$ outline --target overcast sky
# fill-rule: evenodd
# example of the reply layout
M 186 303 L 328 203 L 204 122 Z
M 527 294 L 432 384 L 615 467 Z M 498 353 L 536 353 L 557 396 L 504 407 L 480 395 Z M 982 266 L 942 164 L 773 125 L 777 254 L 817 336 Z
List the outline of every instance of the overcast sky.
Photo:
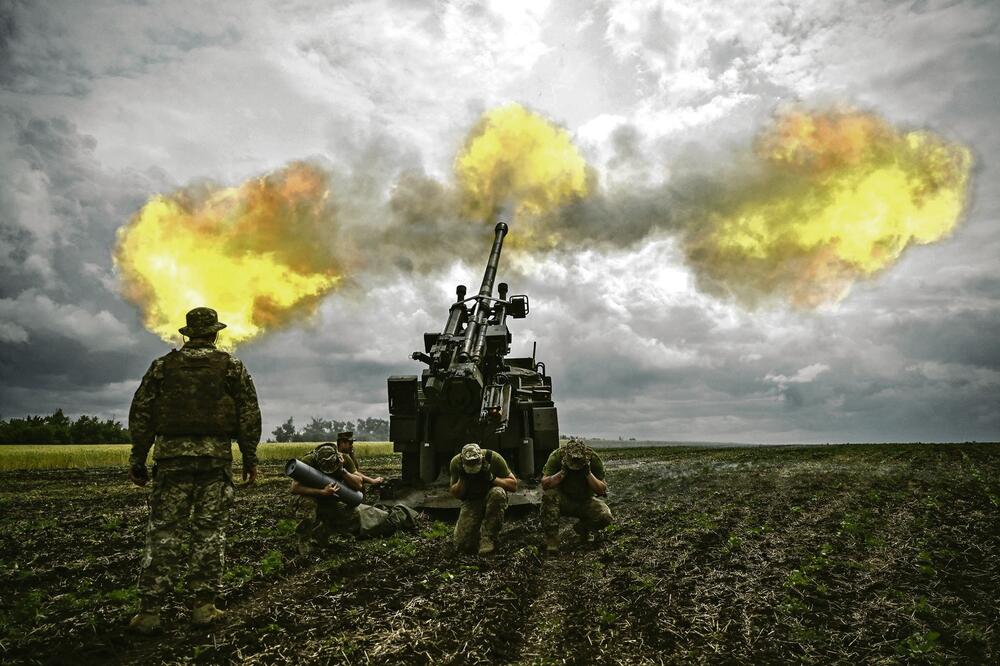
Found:
M 953 236 L 938 243 L 909 249 L 895 267 L 853 287 L 845 301 L 805 312 L 776 303 L 754 309 L 699 290 L 676 240 L 666 233 L 612 249 L 601 245 L 507 262 L 500 271 L 515 293 L 530 294 L 531 315 L 511 324 L 515 354 L 530 354 L 532 340 L 553 378 L 562 432 L 644 439 L 787 442 L 1000 440 L 1000 82 L 1000 2 L 757 1 L 569 2 L 158 2 L 0 0 L 0 417 L 54 411 L 124 417 L 141 373 L 169 346 L 143 329 L 137 310 L 122 299 L 111 257 L 116 232 L 149 197 L 205 178 L 231 185 L 299 159 L 320 159 L 374 199 L 385 198 L 402 170 L 418 168 L 445 180 L 465 136 L 482 111 L 514 100 L 564 125 L 608 189 L 670 181 L 680 162 L 698 161 L 701 171 L 723 170 L 782 104 L 849 105 L 874 111 L 900 127 L 922 127 L 972 148 L 976 166 L 970 207 Z M 312 320 L 259 339 L 237 350 L 256 381 L 268 432 L 286 418 L 386 416 L 386 376 L 420 372 L 408 354 L 421 346 L 423 332 L 441 330 L 455 283 L 477 285 L 492 236 L 484 238 L 482 259 L 330 295 Z

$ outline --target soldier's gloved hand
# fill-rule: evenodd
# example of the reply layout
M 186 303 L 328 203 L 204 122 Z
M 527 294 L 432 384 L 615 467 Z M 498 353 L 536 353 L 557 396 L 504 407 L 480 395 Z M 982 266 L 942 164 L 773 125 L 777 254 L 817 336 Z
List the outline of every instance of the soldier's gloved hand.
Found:
M 251 466 L 243 468 L 242 477 L 243 480 L 247 486 L 252 485 L 256 482 L 258 472 L 256 464 Z
M 131 482 L 137 486 L 143 486 L 147 484 L 149 480 L 149 476 L 145 465 L 131 465 L 128 470 L 128 477 Z

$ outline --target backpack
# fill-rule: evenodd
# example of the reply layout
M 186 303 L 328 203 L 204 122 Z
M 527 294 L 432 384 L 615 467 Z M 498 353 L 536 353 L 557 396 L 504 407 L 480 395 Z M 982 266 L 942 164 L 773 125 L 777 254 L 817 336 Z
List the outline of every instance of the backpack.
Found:
M 217 350 L 204 354 L 189 354 L 174 349 L 164 359 L 162 367 L 163 378 L 155 405 L 156 434 L 171 436 L 193 435 L 207 435 L 235 437 L 238 431 L 238 417 L 234 391 L 229 387 L 227 381 L 230 359 L 227 353 Z

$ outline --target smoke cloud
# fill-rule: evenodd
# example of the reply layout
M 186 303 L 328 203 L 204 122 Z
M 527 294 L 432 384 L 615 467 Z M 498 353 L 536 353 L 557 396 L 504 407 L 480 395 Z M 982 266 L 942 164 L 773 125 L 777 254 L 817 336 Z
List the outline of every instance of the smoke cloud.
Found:
M 317 166 L 297 161 L 276 172 L 229 189 L 207 182 L 150 199 L 119 232 L 114 258 L 125 298 L 141 307 L 145 327 L 168 341 L 178 339 L 177 328 L 189 309 L 203 305 L 215 308 L 228 327 L 220 337 L 220 343 L 230 347 L 310 313 L 322 297 L 339 284 L 344 263 L 339 245 L 337 212 L 329 198 L 329 174 Z
M 690 187 L 695 197 L 685 201 L 678 196 L 675 214 L 681 222 L 685 255 L 702 288 L 713 293 L 732 296 L 749 306 L 774 297 L 806 309 L 843 299 L 856 280 L 870 278 L 894 264 L 908 246 L 935 242 L 951 234 L 966 205 L 971 165 L 970 151 L 926 131 L 901 131 L 873 114 L 847 110 L 816 113 L 793 111 L 777 117 L 774 125 L 758 136 L 752 158 L 738 171 L 721 180 Z
M 675 235 L 700 288 L 751 307 L 773 301 L 807 309 L 844 298 L 855 280 L 871 278 L 892 265 L 910 245 L 931 243 L 948 235 L 959 221 L 966 202 L 971 164 L 970 152 L 929 132 L 897 129 L 876 115 L 852 110 L 813 111 L 793 110 L 778 115 L 726 172 L 678 178 L 653 188 L 604 192 L 568 132 L 542 116 L 515 104 L 488 111 L 472 129 L 456 159 L 450 183 L 412 169 L 398 174 L 383 201 L 355 200 L 339 175 L 316 164 L 298 163 L 231 189 L 205 184 L 151 199 L 119 234 L 116 261 L 126 297 L 141 307 L 147 328 L 169 339 L 190 306 L 211 304 L 230 325 L 230 345 L 308 315 L 322 296 L 344 284 L 364 285 L 397 272 L 433 273 L 457 260 L 481 259 L 494 213 L 499 205 L 515 204 L 517 215 L 507 246 L 514 256 L 602 247 L 628 247 L 654 235 Z

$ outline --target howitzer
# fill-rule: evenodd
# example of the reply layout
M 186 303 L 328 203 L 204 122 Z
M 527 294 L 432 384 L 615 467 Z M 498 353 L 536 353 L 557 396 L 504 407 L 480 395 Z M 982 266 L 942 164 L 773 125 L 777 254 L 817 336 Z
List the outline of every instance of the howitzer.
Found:
M 307 487 L 321 489 L 332 483 L 336 487 L 335 496 L 351 507 L 361 505 L 363 498 L 362 493 L 347 486 L 342 480 L 338 480 L 297 459 L 290 459 L 285 465 L 285 475 Z
M 402 453 L 402 477 L 405 484 L 429 484 L 437 480 L 454 454 L 466 443 L 473 442 L 500 452 L 522 480 L 536 478 L 549 453 L 558 446 L 558 418 L 552 398 L 552 383 L 544 364 L 531 357 L 508 357 L 512 337 L 507 325 L 508 319 L 522 319 L 530 313 L 527 295 L 509 295 L 508 284 L 500 282 L 493 291 L 504 241 L 509 229 L 504 212 L 494 228 L 494 239 L 478 294 L 468 297 L 465 285 L 456 286 L 456 300 L 451 304 L 443 331 L 424 333 L 424 350 L 413 353 L 411 357 L 428 365 L 419 376 L 393 376 L 388 379 L 390 434 L 396 452 Z M 411 496 L 408 500 L 422 506 L 432 506 Z

